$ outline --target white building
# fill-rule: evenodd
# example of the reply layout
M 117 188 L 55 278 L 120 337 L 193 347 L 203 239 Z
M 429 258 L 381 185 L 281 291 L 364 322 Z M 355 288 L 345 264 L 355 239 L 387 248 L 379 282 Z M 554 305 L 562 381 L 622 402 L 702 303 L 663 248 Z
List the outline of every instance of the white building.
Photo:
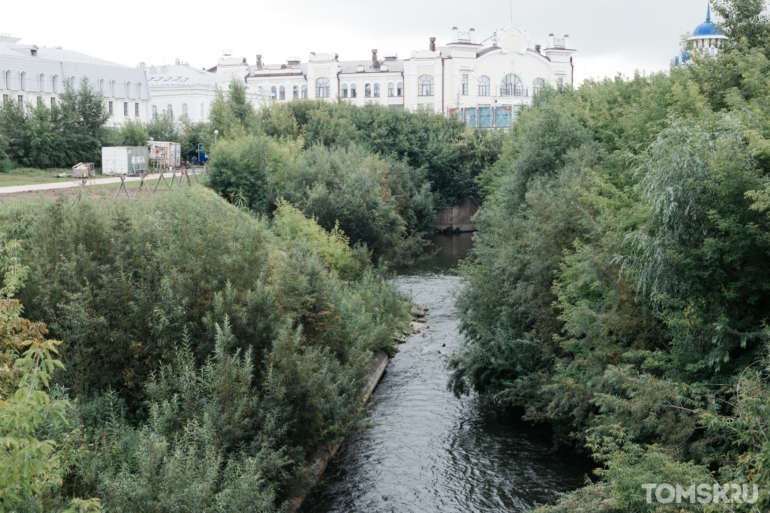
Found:
M 673 63 L 676 67 L 682 64 L 686 65 L 691 59 L 690 52 L 694 52 L 700 55 L 707 55 L 713 57 L 718 55 L 727 38 L 716 25 L 712 21 L 711 17 L 710 2 L 707 8 L 706 20 L 695 28 L 691 35 L 687 40 L 687 47 L 681 49 L 680 55 L 675 56 Z
M 555 86 L 559 83 L 571 84 L 573 80 L 572 57 L 576 50 L 570 49 L 568 36 L 557 38 L 550 34 L 545 48 L 531 45 L 529 34 L 516 25 L 496 31 L 486 45 L 478 43 L 473 29 L 463 33 L 455 27 L 450 42 L 438 48 L 433 37 L 427 49 L 412 52 L 410 59 L 400 59 L 394 54 L 385 54 L 382 59 L 374 49 L 371 60 L 341 61 L 336 53 L 310 53 L 306 64 L 297 57 L 291 57 L 283 64 L 265 64 L 259 54 L 255 65 L 248 65 L 245 59 L 225 55 L 212 70 L 228 76 L 243 77 L 249 86 L 270 95 L 279 102 L 305 98 L 334 100 L 338 97 L 357 105 L 376 103 L 394 108 L 421 109 L 457 116 L 473 127 L 489 128 L 509 126 L 519 109 L 531 104 L 533 95 L 547 83 Z
M 17 101 L 23 104 L 44 104 L 49 106 L 55 103 L 64 89 L 64 84 L 68 83 L 77 88 L 83 78 L 87 78 L 92 87 L 102 92 L 110 116 L 107 123 L 112 126 L 119 125 L 128 119 L 147 121 L 149 93 L 146 76 L 143 70 L 125 66 L 59 47 L 41 47 L 18 44 L 20 39 L 0 34 L 0 88 L 4 101 Z
M 146 68 L 143 62 L 139 67 L 147 72 L 149 89 L 151 93 L 150 116 L 166 112 L 175 117 L 187 116 L 193 122 L 207 121 L 212 103 L 216 96 L 217 90 L 226 91 L 230 86 L 230 79 L 208 71 L 194 68 L 187 63 L 177 59 L 174 65 L 152 66 Z M 273 100 L 269 95 L 247 90 L 247 99 L 257 108 Z

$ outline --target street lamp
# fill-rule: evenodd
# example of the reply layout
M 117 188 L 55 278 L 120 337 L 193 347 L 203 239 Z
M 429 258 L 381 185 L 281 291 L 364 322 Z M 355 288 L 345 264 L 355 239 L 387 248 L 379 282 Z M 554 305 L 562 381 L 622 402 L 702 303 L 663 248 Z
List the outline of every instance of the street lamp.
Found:
M 219 131 L 217 130 L 214 131 L 215 139 L 215 143 L 216 145 L 217 138 Z

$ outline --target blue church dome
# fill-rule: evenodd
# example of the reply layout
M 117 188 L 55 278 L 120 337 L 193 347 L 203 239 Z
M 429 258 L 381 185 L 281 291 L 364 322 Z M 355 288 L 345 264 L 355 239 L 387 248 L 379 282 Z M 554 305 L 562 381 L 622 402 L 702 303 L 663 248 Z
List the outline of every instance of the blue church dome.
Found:
M 692 37 L 710 37 L 723 36 L 722 32 L 719 29 L 711 20 L 710 3 L 707 12 L 707 17 L 705 22 L 698 25 L 692 33 Z

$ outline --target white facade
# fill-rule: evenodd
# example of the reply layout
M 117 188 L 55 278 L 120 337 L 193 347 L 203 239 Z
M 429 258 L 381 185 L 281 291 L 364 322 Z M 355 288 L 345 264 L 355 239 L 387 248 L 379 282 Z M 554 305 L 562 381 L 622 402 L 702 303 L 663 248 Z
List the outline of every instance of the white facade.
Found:
M 477 43 L 474 29 L 462 32 L 453 27 L 453 35 L 448 45 L 437 47 L 433 37 L 427 50 L 413 51 L 410 59 L 399 59 L 393 53 L 380 58 L 374 49 L 371 60 L 341 61 L 335 53 L 310 53 L 306 64 L 292 56 L 283 64 L 265 64 L 259 54 L 255 65 L 248 65 L 245 59 L 227 55 L 220 59 L 214 71 L 221 75 L 243 77 L 249 86 L 270 95 L 279 102 L 305 98 L 341 99 L 357 105 L 375 103 L 393 108 L 420 109 L 457 116 L 472 126 L 486 128 L 509 126 L 519 109 L 530 104 L 535 93 L 545 84 L 573 84 L 573 49 L 569 49 L 569 37 L 557 38 L 550 34 L 545 48 L 531 45 L 529 34 L 515 25 L 495 32 L 487 46 Z
M 217 90 L 226 91 L 230 86 L 230 79 L 211 72 L 190 67 L 187 63 L 176 60 L 175 65 L 152 66 L 145 68 L 144 63 L 140 64 L 140 69 L 147 69 L 148 84 L 152 97 L 149 110 L 150 117 L 156 114 L 169 113 L 176 118 L 185 116 L 194 122 L 207 121 L 213 101 L 216 97 Z M 268 95 L 259 93 L 255 91 L 247 90 L 247 98 L 257 109 L 273 99 Z
M 52 48 L 18 44 L 19 39 L 3 35 L 0 39 L 0 88 L 4 101 L 15 101 L 28 105 L 43 104 L 49 106 L 58 101 L 66 82 L 78 88 L 82 79 L 86 77 L 92 87 L 103 93 L 106 107 L 110 114 L 107 124 L 111 126 L 119 125 L 129 119 L 147 121 L 149 93 L 147 86 L 148 81 L 144 71 L 57 47 Z

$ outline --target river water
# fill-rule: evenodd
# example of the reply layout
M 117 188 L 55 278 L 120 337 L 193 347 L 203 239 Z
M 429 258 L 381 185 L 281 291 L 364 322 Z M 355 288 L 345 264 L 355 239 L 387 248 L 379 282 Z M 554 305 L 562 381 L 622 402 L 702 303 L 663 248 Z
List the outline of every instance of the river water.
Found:
M 408 338 L 390 364 L 372 399 L 371 420 L 373 427 L 350 436 L 301 510 L 308 513 L 353 512 L 441 513 L 456 512 L 517 512 L 554 501 L 558 492 L 565 492 L 582 486 L 592 467 L 586 459 L 564 452 L 553 453 L 549 430 L 520 421 L 516 415 L 485 407 L 474 397 L 456 398 L 446 389 L 449 373 L 446 366 L 448 356 L 459 349 L 458 321 L 452 294 L 460 284 L 454 272 L 458 261 L 466 256 L 472 245 L 470 234 L 457 236 L 438 236 L 433 240 L 440 252 L 429 261 L 404 271 L 395 279 L 398 290 L 415 302 L 429 306 L 428 330 Z

